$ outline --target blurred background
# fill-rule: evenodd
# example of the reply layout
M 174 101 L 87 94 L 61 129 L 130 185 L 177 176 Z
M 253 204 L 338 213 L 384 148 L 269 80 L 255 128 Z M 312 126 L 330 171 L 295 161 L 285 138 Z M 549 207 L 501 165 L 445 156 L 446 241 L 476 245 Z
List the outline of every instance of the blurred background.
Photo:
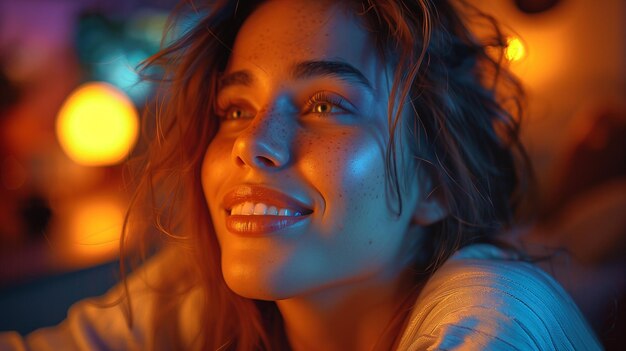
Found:
M 78 299 L 101 294 L 117 282 L 119 235 L 130 192 L 125 187 L 123 162 L 137 152 L 141 111 L 154 87 L 138 79 L 135 66 L 158 49 L 168 13 L 177 3 L 173 0 L 0 0 L 0 330 L 17 330 L 22 333 L 61 322 L 69 305 Z M 528 245 L 564 247 L 569 253 L 544 265 L 570 292 L 609 349 L 616 349 L 624 340 L 626 260 L 626 0 L 515 0 L 469 1 L 498 19 L 510 35 L 506 55 L 507 63 L 527 88 L 528 104 L 522 135 L 536 169 L 540 187 L 539 220 L 528 232 Z
M 26 333 L 38 327 L 55 324 L 64 318 L 69 305 L 80 298 L 101 294 L 117 282 L 119 238 L 130 193 L 125 187 L 123 162 L 138 151 L 139 115 L 152 90 L 151 85 L 140 81 L 135 69 L 138 63 L 157 51 L 168 14 L 176 4 L 173 0 L 154 1 L 30 0 L 0 0 L 0 330 L 15 330 Z

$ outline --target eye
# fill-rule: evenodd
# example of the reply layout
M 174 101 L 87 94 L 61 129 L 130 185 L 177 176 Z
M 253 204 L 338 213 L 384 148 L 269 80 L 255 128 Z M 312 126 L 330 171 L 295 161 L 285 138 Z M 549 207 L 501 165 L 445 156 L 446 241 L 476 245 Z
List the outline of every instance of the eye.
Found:
M 227 108 L 217 113 L 219 117 L 223 120 L 231 121 L 243 119 L 251 119 L 256 115 L 255 111 L 249 108 L 242 106 L 236 105 L 232 105 Z
M 331 103 L 327 102 L 318 102 L 313 105 L 312 112 L 317 113 L 323 114 L 331 112 L 333 107 L 334 107 Z
M 337 95 L 325 92 L 319 92 L 310 97 L 304 107 L 303 113 L 324 116 L 334 114 L 342 114 L 349 113 L 349 107 L 350 105 L 344 98 Z

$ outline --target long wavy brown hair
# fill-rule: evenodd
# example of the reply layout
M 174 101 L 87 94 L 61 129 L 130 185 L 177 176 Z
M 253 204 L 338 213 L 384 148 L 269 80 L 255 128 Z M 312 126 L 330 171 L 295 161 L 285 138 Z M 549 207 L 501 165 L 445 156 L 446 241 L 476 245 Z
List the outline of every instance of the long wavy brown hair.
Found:
M 507 40 L 495 20 L 461 0 L 454 2 L 442 0 L 352 0 L 339 3 L 355 13 L 375 42 L 380 57 L 396 66 L 388 111 L 390 130 L 385 163 L 391 207 L 402 212 L 402 198 L 397 174 L 408 170 L 398 169 L 394 150 L 400 138 L 410 144 L 412 155 L 438 183 L 437 196 L 441 196 L 450 211 L 445 219 L 431 226 L 415 269 L 417 287 L 459 248 L 477 242 L 498 242 L 498 233 L 513 225 L 522 195 L 528 188 L 529 163 L 518 136 L 523 96 L 519 83 L 507 72 L 502 56 Z M 131 161 L 130 168 L 136 176 L 135 196 L 127 218 L 121 254 L 130 241 L 150 242 L 173 242 L 190 255 L 178 283 L 176 297 L 183 297 L 186 290 L 201 285 L 204 298 L 201 331 L 195 347 L 208 350 L 281 350 L 289 348 L 280 314 L 274 302 L 256 301 L 241 297 L 229 290 L 222 277 L 219 248 L 201 185 L 200 172 L 204 153 L 220 125 L 214 111 L 218 75 L 225 69 L 238 29 L 261 1 L 206 1 L 201 4 L 183 2 L 174 13 L 161 51 L 146 61 L 141 68 L 147 78 L 157 80 L 161 87 L 145 113 L 143 134 L 148 144 L 143 156 Z M 180 348 L 177 327 L 167 315 L 177 312 L 177 300 L 170 296 L 157 317 L 154 337 L 163 348 Z M 409 310 L 405 306 L 386 330 L 397 342 Z M 479 38 L 468 29 L 467 21 L 475 21 L 491 34 Z M 151 217 L 152 226 L 136 231 L 133 218 Z M 410 118 L 400 117 L 407 106 L 411 112 Z M 123 271 L 128 257 L 123 256 Z

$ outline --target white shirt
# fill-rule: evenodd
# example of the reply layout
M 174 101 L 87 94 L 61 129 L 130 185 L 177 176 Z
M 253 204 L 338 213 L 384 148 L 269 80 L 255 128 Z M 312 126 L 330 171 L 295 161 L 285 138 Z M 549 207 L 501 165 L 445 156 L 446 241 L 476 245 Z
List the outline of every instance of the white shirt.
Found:
M 571 298 L 553 278 L 532 264 L 521 262 L 509 257 L 502 251 L 490 245 L 473 245 L 460 250 L 433 275 L 420 294 L 400 343 L 399 350 L 405 351 L 422 350 L 602 350 L 601 346 L 591 328 Z
M 592 330 L 573 301 L 554 279 L 533 265 L 511 259 L 502 251 L 490 245 L 474 245 L 460 250 L 431 277 L 418 297 L 408 324 L 402 335 L 398 351 L 429 350 L 598 350 L 602 349 Z M 0 351 L 43 350 L 155 350 L 153 338 L 154 316 L 160 303 L 152 285 L 163 280 L 163 271 L 173 278 L 178 272 L 170 270 L 173 254 L 167 252 L 158 255 L 128 279 L 132 299 L 133 327 L 129 329 L 126 322 L 126 304 L 115 301 L 122 295 L 122 285 L 118 285 L 102 298 L 80 301 L 70 308 L 67 319 L 58 326 L 40 329 L 24 337 L 14 332 L 0 333 Z M 178 315 L 183 340 L 191 343 L 197 335 L 199 322 L 198 307 L 203 301 L 200 288 L 191 290 L 184 298 Z

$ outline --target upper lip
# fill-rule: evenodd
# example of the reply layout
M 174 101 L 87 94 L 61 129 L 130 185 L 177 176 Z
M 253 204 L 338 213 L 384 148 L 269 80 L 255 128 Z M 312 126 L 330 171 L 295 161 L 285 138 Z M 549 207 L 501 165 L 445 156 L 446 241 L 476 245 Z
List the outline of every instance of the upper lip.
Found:
M 303 214 L 307 214 L 312 212 L 310 206 L 303 203 L 295 198 L 273 189 L 267 187 L 255 185 L 243 185 L 237 187 L 230 191 L 224 196 L 223 203 L 224 208 L 229 211 L 236 205 L 248 201 L 256 203 L 262 202 L 262 203 L 279 208 L 289 208 L 300 212 Z

